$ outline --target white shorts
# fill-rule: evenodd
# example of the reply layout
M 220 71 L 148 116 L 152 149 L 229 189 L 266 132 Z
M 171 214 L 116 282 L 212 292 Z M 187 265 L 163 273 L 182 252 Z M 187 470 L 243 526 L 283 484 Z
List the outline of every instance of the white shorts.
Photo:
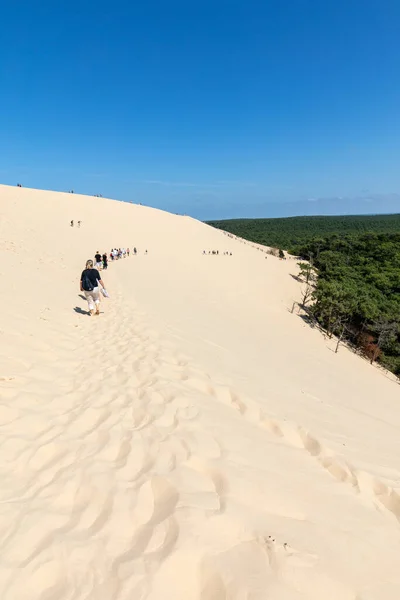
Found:
M 95 306 L 98 306 L 100 302 L 99 291 L 99 287 L 95 287 L 92 291 L 84 291 L 84 293 L 88 303 L 88 307 L 90 311 L 95 309 Z

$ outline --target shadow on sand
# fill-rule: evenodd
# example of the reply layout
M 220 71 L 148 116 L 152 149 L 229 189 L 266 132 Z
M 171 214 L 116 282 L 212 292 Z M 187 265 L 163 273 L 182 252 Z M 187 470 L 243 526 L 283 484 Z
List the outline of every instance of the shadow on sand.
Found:
M 86 316 L 90 316 L 90 313 L 87 311 L 82 310 L 80 307 L 75 307 L 73 310 L 77 313 Z

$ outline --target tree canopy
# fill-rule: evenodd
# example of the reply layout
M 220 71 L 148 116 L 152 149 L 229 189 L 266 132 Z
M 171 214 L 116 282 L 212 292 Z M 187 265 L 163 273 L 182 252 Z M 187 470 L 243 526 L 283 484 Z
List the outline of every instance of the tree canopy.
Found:
M 376 233 L 396 233 L 400 231 L 400 213 L 391 215 L 328 216 L 299 217 L 266 219 L 240 219 L 216 221 L 210 221 L 208 224 L 253 242 L 284 249 L 293 254 L 297 254 L 297 248 L 311 240 L 324 239 L 328 236 L 335 234 L 339 236 L 351 234 Z
M 332 236 L 322 240 L 311 241 L 299 248 L 298 253 L 304 259 L 311 259 L 318 272 L 318 278 L 314 293 L 313 314 L 329 333 L 339 333 L 346 323 L 349 338 L 364 346 L 366 341 L 374 355 L 385 366 L 400 377 L 400 233 L 388 234 L 367 233 L 362 235 Z

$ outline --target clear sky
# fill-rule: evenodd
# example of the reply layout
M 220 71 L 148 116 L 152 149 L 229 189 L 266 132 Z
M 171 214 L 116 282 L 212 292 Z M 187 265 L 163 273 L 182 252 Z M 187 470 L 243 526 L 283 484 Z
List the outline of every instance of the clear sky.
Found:
M 0 183 L 96 194 L 143 203 L 203 218 L 349 212 L 400 212 L 400 0 L 243 0 L 161 1 L 46 0 L 34 1 L 2 0 L 0 9 Z

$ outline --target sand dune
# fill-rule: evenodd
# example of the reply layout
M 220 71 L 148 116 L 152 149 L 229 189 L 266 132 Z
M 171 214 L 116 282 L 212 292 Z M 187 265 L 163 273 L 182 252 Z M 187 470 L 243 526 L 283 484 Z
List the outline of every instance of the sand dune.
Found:
M 0 534 L 1 545 L 0 596 L 3 600 L 392 600 L 400 598 L 398 559 L 400 552 L 400 397 L 398 383 L 344 348 L 336 356 L 333 345 L 288 310 L 299 295 L 299 284 L 289 275 L 296 273 L 295 260 L 280 261 L 192 219 L 106 199 L 0 186 L 0 274 L 2 286 L 0 325 Z M 112 264 L 104 276 L 111 298 L 102 302 L 102 316 L 88 319 L 77 281 L 87 258 L 116 246 L 138 247 L 139 255 Z M 68 226 L 71 219 L 83 221 L 80 229 Z M 202 255 L 207 250 L 219 249 L 220 256 Z

